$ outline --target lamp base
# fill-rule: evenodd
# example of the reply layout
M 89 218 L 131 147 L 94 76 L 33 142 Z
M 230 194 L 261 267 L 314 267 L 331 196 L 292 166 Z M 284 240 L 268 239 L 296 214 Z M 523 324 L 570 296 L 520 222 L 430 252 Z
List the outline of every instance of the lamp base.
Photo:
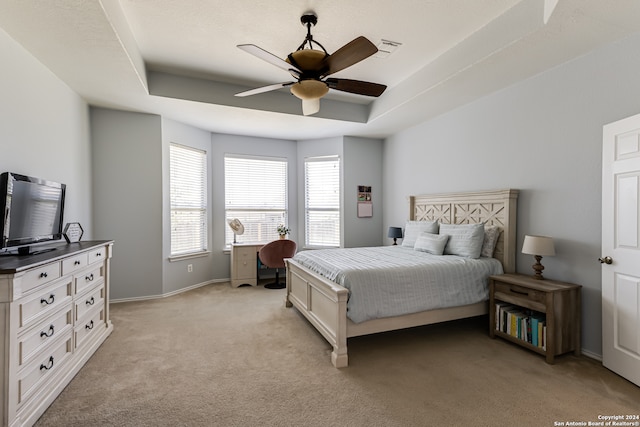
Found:
M 397 245 L 397 238 L 393 238 L 393 245 Z
M 536 263 L 531 267 L 534 269 L 535 273 L 533 277 L 534 279 L 543 280 L 545 279 L 542 274 L 543 269 L 544 271 L 544 267 L 540 262 L 542 258 L 542 257 L 538 255 L 533 256 L 535 257 Z

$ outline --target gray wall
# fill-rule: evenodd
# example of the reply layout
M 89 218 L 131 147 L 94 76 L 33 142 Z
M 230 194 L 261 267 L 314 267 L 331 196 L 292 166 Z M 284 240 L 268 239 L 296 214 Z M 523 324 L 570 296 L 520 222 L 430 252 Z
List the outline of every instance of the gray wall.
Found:
M 343 247 L 377 246 L 382 244 L 382 235 L 381 230 L 383 221 L 382 200 L 382 140 L 346 136 L 312 140 L 298 141 L 297 148 L 298 165 L 299 173 L 298 215 L 300 219 L 299 230 L 300 241 L 304 243 L 304 158 L 336 155 L 340 157 L 341 167 L 341 207 L 342 211 L 341 226 L 341 241 Z M 374 213 L 372 218 L 357 218 L 357 185 L 371 185 L 373 193 L 372 197 Z
M 208 247 L 210 253 L 205 256 L 170 261 L 171 251 L 170 226 L 171 222 L 170 218 L 169 147 L 171 143 L 175 143 L 201 150 L 206 151 L 209 171 L 213 170 L 212 163 L 210 133 L 206 131 L 171 120 L 162 118 L 162 192 L 163 198 L 162 211 L 162 238 L 163 242 L 162 259 L 163 264 L 162 287 L 162 293 L 166 295 L 170 293 L 211 281 L 215 277 L 229 277 L 215 275 L 216 270 L 214 261 L 219 253 L 219 248 L 212 245 L 212 230 L 215 232 L 210 214 L 207 226 L 209 232 Z M 212 174 L 209 173 L 207 186 L 209 206 L 214 206 L 211 189 L 213 184 Z M 188 265 L 192 265 L 192 271 L 188 272 Z
M 292 231 L 289 238 L 298 242 L 298 222 L 295 209 L 298 203 L 297 193 L 298 189 L 298 171 L 296 163 L 296 141 L 221 134 L 213 133 L 211 137 L 212 166 L 211 171 L 213 179 L 212 193 L 213 199 L 212 209 L 213 227 L 213 243 L 211 247 L 213 258 L 214 269 L 212 273 L 214 278 L 230 278 L 230 262 L 228 250 L 224 251 L 224 229 L 229 226 L 225 223 L 224 189 L 224 157 L 225 153 L 288 158 L 288 191 L 289 227 Z
M 518 207 L 518 245 L 520 249 L 525 234 L 551 235 L 555 239 L 557 256 L 543 258 L 546 277 L 583 285 L 583 348 L 592 355 L 601 356 L 601 267 L 597 260 L 600 255 L 601 235 L 601 179 L 602 125 L 640 112 L 639 96 L 640 92 L 640 36 L 636 36 L 597 51 L 439 117 L 394 135 L 385 141 L 383 170 L 385 202 L 384 216 L 386 225 L 402 224 L 408 215 L 407 195 L 416 194 L 506 188 L 521 189 Z M 531 274 L 533 258 L 519 253 L 517 258 L 518 272 Z
M 298 246 L 299 250 L 305 248 L 305 224 L 304 220 L 305 208 L 305 201 L 304 196 L 305 192 L 304 185 L 304 162 L 306 158 L 328 156 L 339 156 L 341 164 L 341 174 L 344 172 L 343 139 L 342 137 L 329 138 L 300 141 L 297 144 L 297 167 L 300 172 L 298 188 L 298 208 L 297 215 L 300 219 L 297 230 L 298 230 L 299 241 Z M 344 240 L 345 221 L 343 215 L 341 219 L 341 240 L 344 246 Z M 340 184 L 341 186 L 341 194 L 344 194 L 343 180 L 341 175 Z M 341 199 L 341 208 L 344 213 L 344 203 Z
M 111 264 L 111 299 L 121 299 L 159 295 L 163 294 L 163 282 L 162 173 L 161 117 L 155 115 L 127 112 L 98 108 L 91 108 L 91 136 L 93 155 L 93 200 L 94 228 L 96 237 L 114 239 L 114 254 Z
M 345 136 L 343 151 L 343 178 L 344 186 L 343 190 L 344 230 L 344 238 L 345 246 L 356 247 L 379 246 L 383 244 L 382 234 L 383 222 L 383 217 L 382 164 L 382 140 Z M 359 185 L 371 186 L 372 194 L 373 216 L 369 218 L 358 218 L 357 213 L 357 189 Z M 386 244 L 390 243 L 389 239 L 385 239 Z
M 91 167 L 89 129 L 89 109 L 86 103 L 45 67 L 0 29 L 0 51 L 3 57 L 0 72 L 0 172 L 11 171 L 67 184 L 64 222 L 80 222 L 85 232 L 83 240 L 91 239 L 93 235 L 91 212 Z

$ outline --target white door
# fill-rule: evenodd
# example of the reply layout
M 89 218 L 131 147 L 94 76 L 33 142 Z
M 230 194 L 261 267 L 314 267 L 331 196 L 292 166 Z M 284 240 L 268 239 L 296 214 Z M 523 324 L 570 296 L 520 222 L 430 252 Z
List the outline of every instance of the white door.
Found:
M 602 296 L 603 336 L 603 365 L 636 384 L 640 386 L 640 114 L 603 126 L 602 224 Z

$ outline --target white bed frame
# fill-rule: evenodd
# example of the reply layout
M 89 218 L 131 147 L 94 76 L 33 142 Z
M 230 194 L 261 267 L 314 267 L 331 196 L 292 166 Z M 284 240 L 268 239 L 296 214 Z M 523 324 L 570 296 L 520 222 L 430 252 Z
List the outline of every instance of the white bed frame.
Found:
M 347 316 L 348 290 L 308 269 L 292 259 L 287 259 L 285 307 L 295 306 L 334 348 L 330 358 L 336 368 L 348 366 L 347 338 L 470 317 L 486 314 L 489 310 L 486 301 L 470 305 L 428 311 L 399 316 L 376 319 L 354 324 Z M 506 190 L 413 196 L 409 198 L 411 220 L 437 221 L 450 224 L 484 223 L 501 227 L 503 231 L 500 235 L 494 257 L 501 261 L 505 272 L 515 272 L 516 236 L 517 190 Z

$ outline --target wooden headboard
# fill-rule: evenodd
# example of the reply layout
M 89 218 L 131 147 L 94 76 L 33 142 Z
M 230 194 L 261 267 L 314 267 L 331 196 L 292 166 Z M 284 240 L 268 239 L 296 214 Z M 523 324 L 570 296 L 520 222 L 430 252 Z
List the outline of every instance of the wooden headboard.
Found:
M 502 229 L 493 257 L 500 260 L 506 273 L 514 273 L 516 269 L 516 222 L 518 190 L 507 189 L 503 190 L 443 194 L 410 196 L 410 220 L 438 221 L 439 223 L 454 224 L 485 223 L 489 225 L 496 225 Z

